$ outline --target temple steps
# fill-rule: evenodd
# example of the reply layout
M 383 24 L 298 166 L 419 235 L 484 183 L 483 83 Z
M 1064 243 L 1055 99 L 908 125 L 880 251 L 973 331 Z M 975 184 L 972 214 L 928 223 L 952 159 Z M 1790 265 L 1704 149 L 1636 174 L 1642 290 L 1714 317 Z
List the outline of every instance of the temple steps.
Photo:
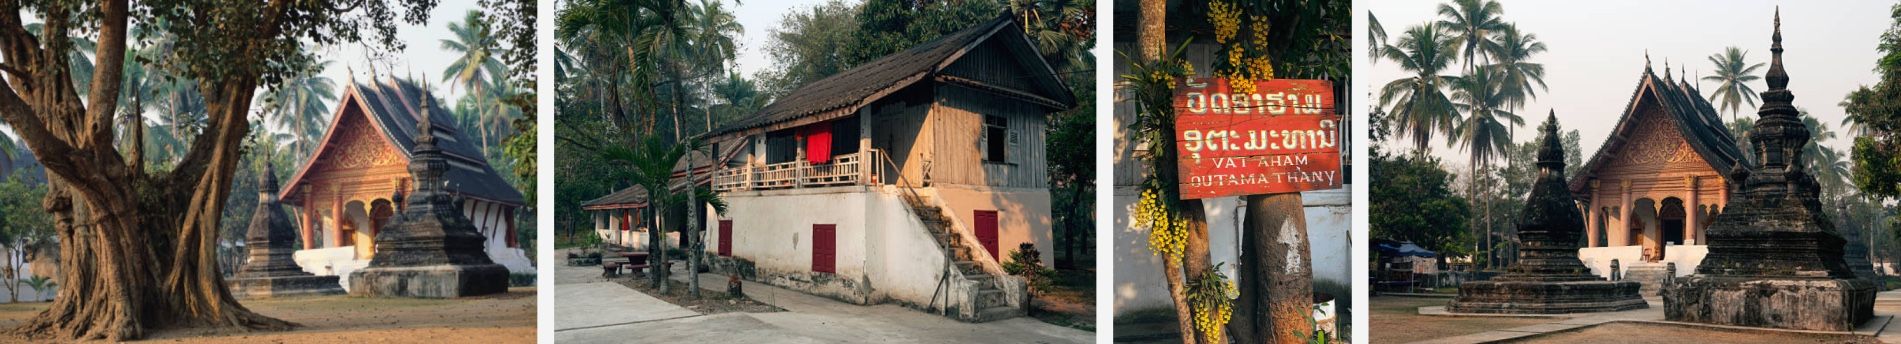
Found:
M 1629 267 L 1624 273 L 1624 280 L 1638 282 L 1642 284 L 1639 293 L 1646 297 L 1659 297 L 1662 284 L 1667 274 L 1665 266 L 1661 265 L 1637 265 Z
M 975 287 L 975 300 L 974 307 L 979 310 L 975 318 L 966 320 L 977 322 L 984 322 L 1024 316 L 1024 310 L 1010 305 L 1007 294 L 998 285 L 997 277 L 983 270 L 982 264 L 976 261 L 976 255 L 988 253 L 966 245 L 950 220 L 944 216 L 939 207 L 932 205 L 928 197 L 920 195 L 916 200 L 906 196 L 905 202 L 928 230 L 930 235 L 939 246 L 947 249 L 951 259 L 952 266 L 962 275 L 964 280 L 972 283 Z

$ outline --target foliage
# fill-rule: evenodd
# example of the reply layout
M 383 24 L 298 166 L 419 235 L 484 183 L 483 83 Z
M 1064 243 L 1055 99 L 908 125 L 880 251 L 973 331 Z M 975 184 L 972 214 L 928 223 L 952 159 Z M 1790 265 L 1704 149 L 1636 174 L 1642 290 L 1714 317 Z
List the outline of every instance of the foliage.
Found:
M 1010 260 L 1002 264 L 1004 271 L 1011 275 L 1023 277 L 1027 280 L 1031 291 L 1038 293 L 1048 291 L 1054 284 L 1053 280 L 1057 271 L 1041 265 L 1040 256 L 1035 250 L 1025 251 L 1020 248 L 1013 248 L 1008 255 Z
M 1194 324 L 1208 343 L 1219 343 L 1223 337 L 1222 331 L 1232 317 L 1235 299 L 1239 292 L 1234 281 L 1220 271 L 1221 263 L 1217 263 L 1201 273 L 1199 278 L 1189 281 L 1188 288 L 1189 302 L 1195 310 Z
M 782 97 L 797 87 L 843 71 L 854 65 L 847 57 L 848 52 L 858 46 L 854 38 L 858 29 L 858 19 L 856 15 L 859 5 L 849 4 L 841 0 L 832 0 L 803 10 L 795 9 L 781 19 L 782 27 L 769 30 L 771 38 L 764 49 L 774 61 L 780 61 L 779 68 L 770 68 L 757 77 L 760 82 L 760 88 L 767 98 Z
M 1401 69 L 1412 73 L 1411 77 L 1394 80 L 1382 87 L 1379 92 L 1378 103 L 1388 107 L 1384 112 L 1393 120 L 1395 134 L 1411 139 L 1412 148 L 1417 151 L 1423 151 L 1428 148 L 1435 134 L 1452 131 L 1460 117 L 1447 91 L 1459 78 L 1440 74 L 1453 63 L 1453 39 L 1431 24 L 1412 27 L 1402 34 L 1397 44 L 1381 49 L 1386 59 L 1394 61 Z
M 37 293 L 42 295 L 52 290 L 57 287 L 57 283 L 47 277 L 35 275 L 21 280 L 24 284 L 31 288 Z
M 1901 3 L 1892 7 L 1890 15 L 1894 20 L 1881 37 L 1878 49 L 1883 55 L 1877 62 L 1876 72 L 1882 77 L 1873 87 L 1865 85 L 1847 95 L 1841 103 L 1850 121 L 1859 129 L 1851 149 L 1853 167 L 1851 175 L 1853 183 L 1866 196 L 1877 199 L 1890 199 L 1901 198 Z
M 1715 67 L 1715 75 L 1703 77 L 1700 80 L 1715 82 L 1719 84 L 1708 97 L 1720 109 L 1727 110 L 1734 118 L 1745 102 L 1751 107 L 1755 107 L 1758 94 L 1747 84 L 1762 78 L 1756 74 L 1757 69 L 1764 67 L 1764 63 L 1750 64 L 1746 62 L 1747 51 L 1732 46 L 1726 48 L 1722 53 L 1714 54 L 1707 58 Z
M 1470 249 L 1474 239 L 1466 229 L 1471 208 L 1465 198 L 1452 194 L 1449 183 L 1453 175 L 1443 169 L 1436 158 L 1419 154 L 1395 155 L 1375 150 L 1370 158 L 1370 179 L 1376 181 L 1370 188 L 1368 209 L 1371 237 L 1399 241 L 1408 241 L 1437 252 L 1442 256 L 1453 256 L 1472 253 Z

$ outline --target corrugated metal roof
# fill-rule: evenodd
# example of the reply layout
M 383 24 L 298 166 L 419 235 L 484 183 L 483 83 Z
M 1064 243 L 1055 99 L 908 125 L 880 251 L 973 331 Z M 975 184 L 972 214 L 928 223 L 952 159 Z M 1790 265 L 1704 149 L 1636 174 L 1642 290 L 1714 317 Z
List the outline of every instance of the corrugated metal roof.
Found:
M 1021 41 L 1033 53 L 1035 48 L 1010 16 L 1000 16 L 996 19 L 933 40 L 852 68 L 817 81 L 803 85 L 751 115 L 722 126 L 708 133 L 706 138 L 768 126 L 822 114 L 849 113 L 897 90 L 920 81 L 924 81 L 977 44 L 988 38 L 997 36 L 1010 37 Z M 1061 89 L 1061 83 L 1041 57 L 1032 55 L 1031 60 L 1042 65 L 1038 68 L 1029 68 Z M 1075 99 L 1064 87 L 1059 93 L 1049 97 L 1071 107 Z M 1000 32 L 1005 35 L 992 35 Z

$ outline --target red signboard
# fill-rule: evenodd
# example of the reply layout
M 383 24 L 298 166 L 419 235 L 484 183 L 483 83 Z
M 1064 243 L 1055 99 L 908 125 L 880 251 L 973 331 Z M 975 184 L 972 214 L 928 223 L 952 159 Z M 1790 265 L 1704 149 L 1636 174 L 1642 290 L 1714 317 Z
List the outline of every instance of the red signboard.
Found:
M 1294 192 L 1337 188 L 1342 185 L 1341 157 L 1341 117 L 1334 111 L 1335 101 L 1329 81 L 1282 79 L 1256 82 L 1253 93 L 1242 93 L 1231 89 L 1226 79 L 1198 77 L 1186 79 L 1175 95 L 1177 152 L 1181 183 L 1179 187 L 1183 199 Z

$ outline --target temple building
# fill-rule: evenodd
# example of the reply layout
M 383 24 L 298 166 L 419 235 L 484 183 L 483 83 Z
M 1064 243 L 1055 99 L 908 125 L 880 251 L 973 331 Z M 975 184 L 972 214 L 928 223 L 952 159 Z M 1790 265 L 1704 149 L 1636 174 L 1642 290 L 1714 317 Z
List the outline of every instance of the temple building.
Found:
M 391 78 L 366 82 L 348 81 L 332 119 L 316 150 L 288 181 L 279 195 L 283 204 L 294 207 L 301 247 L 293 256 L 300 267 L 314 274 L 345 276 L 341 284 L 348 287 L 350 273 L 368 265 L 376 249 L 376 230 L 383 228 L 402 205 L 395 202 L 398 193 L 408 194 L 417 189 L 408 166 L 417 135 L 420 104 L 441 104 L 441 100 L 423 101 L 423 97 L 436 97 L 415 82 Z M 450 167 L 444 177 L 445 189 L 456 197 L 464 215 L 473 222 L 485 239 L 484 246 L 491 259 L 516 274 L 535 274 L 535 269 L 516 239 L 516 212 L 524 206 L 523 196 L 490 166 L 473 142 L 466 139 L 447 115 L 429 116 L 433 133 Z M 448 110 L 437 105 L 431 105 L 431 113 L 450 114 Z
M 1028 307 L 1027 283 L 1002 271 L 1012 251 L 1027 246 L 1046 253 L 1054 250 L 1045 150 L 1047 115 L 1074 107 L 1077 102 L 1018 24 L 1003 16 L 803 85 L 751 115 L 724 123 L 703 136 L 708 150 L 692 159 L 694 185 L 709 185 L 728 205 L 724 212 L 703 211 L 705 250 L 715 271 L 857 304 L 896 303 L 967 321 L 985 321 L 1024 315 Z M 646 211 L 644 191 L 626 190 L 583 205 L 596 214 L 597 231 L 608 239 L 645 240 L 640 213 Z M 671 234 L 679 227 L 667 224 L 670 213 L 660 222 Z M 685 163 L 675 170 L 684 186 Z M 1047 267 L 1053 256 L 1045 253 L 1038 259 Z
M 1691 273 L 1707 253 L 1705 228 L 1727 203 L 1730 184 L 1723 173 L 1743 163 L 1743 154 L 1716 111 L 1687 78 L 1671 75 L 1668 66 L 1662 75 L 1654 74 L 1648 62 L 1628 103 L 1609 137 L 1570 182 L 1569 189 L 1575 193 L 1586 220 L 1585 243 L 1578 256 L 1599 276 L 1608 276 L 1613 259 L 1622 266 L 1628 279 L 1643 283 L 1644 295 L 1654 295 L 1668 265 L 1674 263 L 1679 276 Z

